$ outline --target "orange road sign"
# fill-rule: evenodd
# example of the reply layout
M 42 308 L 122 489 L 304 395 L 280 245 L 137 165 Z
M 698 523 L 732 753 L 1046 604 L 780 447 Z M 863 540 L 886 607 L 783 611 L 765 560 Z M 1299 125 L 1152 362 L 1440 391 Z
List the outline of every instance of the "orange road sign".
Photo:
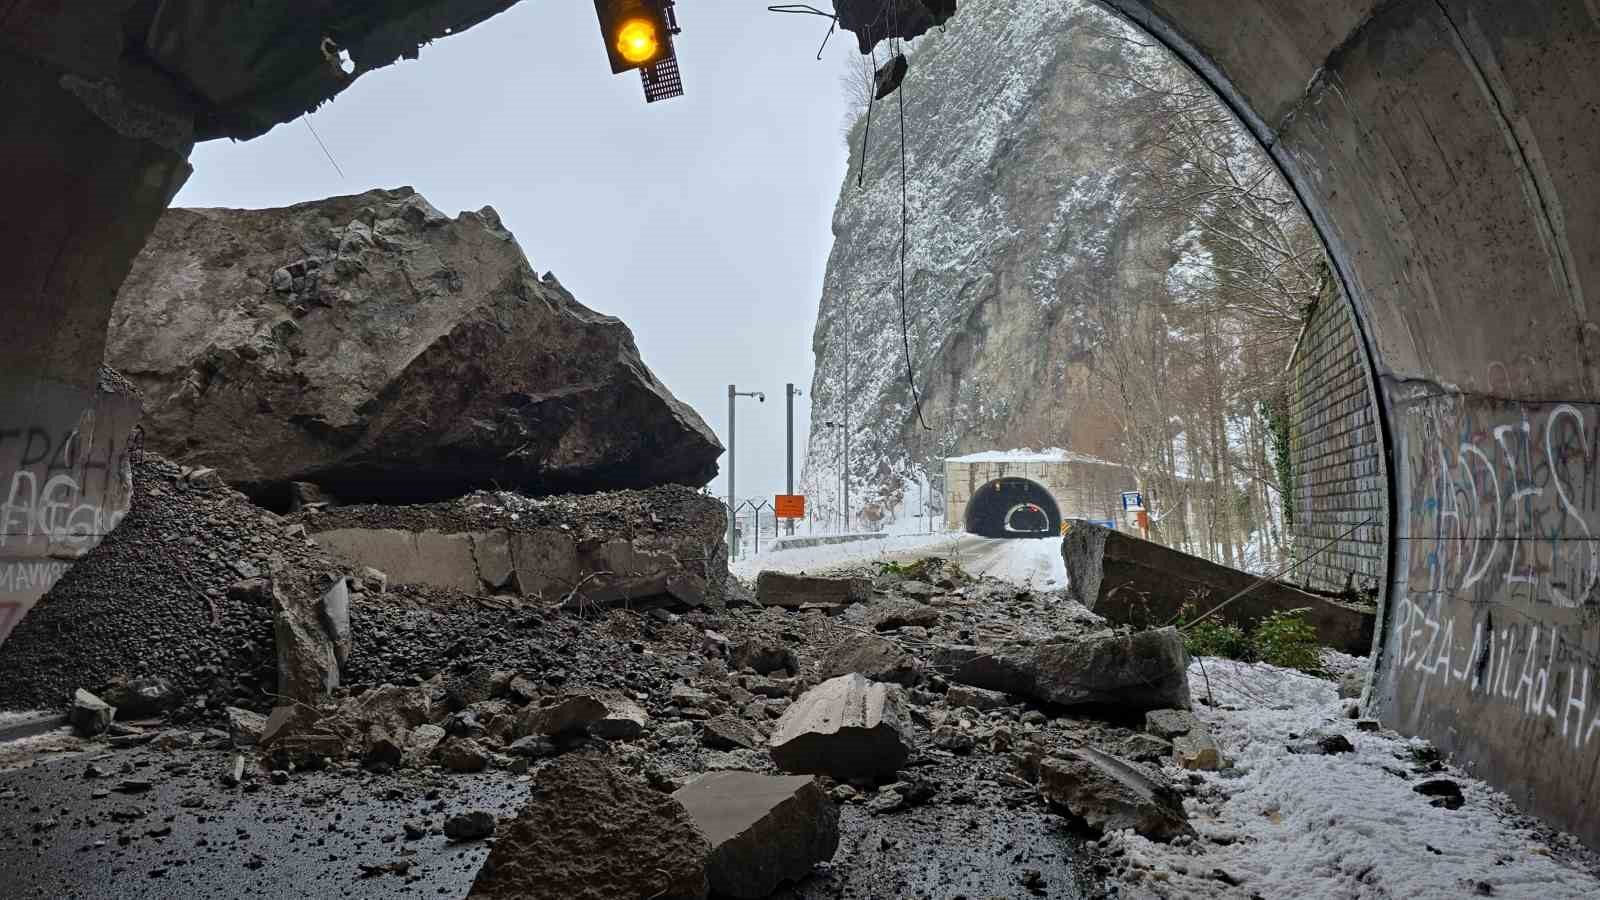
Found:
M 796 519 L 805 517 L 805 495 L 775 495 L 774 507 L 776 518 L 785 518 Z

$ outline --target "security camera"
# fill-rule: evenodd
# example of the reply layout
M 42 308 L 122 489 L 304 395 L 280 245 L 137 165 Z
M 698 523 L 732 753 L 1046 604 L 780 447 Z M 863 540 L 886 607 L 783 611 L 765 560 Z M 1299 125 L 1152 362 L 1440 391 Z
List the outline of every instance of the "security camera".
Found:
M 765 397 L 764 393 L 758 392 L 757 395 L 758 402 L 764 403 Z

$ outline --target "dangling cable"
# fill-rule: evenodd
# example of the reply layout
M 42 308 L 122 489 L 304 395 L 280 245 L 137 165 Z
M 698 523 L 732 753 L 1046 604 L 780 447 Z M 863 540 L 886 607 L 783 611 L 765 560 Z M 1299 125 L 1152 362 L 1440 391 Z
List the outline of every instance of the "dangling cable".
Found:
M 868 106 L 866 114 L 866 119 L 861 146 L 861 161 L 858 170 L 858 188 L 862 188 L 864 184 L 864 174 L 867 162 L 868 139 L 870 134 L 870 127 L 876 91 L 876 81 L 875 77 L 868 83 Z M 870 56 L 869 70 L 876 74 L 875 49 Z
M 907 371 L 908 384 L 913 397 L 918 419 L 924 430 L 932 431 L 923 416 L 919 393 L 915 381 L 910 348 L 905 277 L 905 259 L 907 242 L 908 218 L 904 109 L 905 85 L 903 81 L 897 92 L 899 99 L 901 199 L 901 233 L 899 255 L 900 308 L 902 324 L 902 335 Z

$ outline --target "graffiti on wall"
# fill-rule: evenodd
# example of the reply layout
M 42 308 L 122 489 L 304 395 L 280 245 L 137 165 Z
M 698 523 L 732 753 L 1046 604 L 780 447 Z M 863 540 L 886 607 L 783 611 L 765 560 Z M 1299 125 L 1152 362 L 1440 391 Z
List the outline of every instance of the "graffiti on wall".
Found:
M 72 561 L 96 545 L 127 513 L 131 496 L 130 444 L 140 411 L 136 398 L 104 391 L 87 392 L 58 385 L 33 384 L 0 398 L 0 447 L 0 643 L 40 597 L 66 573 Z
M 1472 396 L 1436 394 L 1397 401 L 1393 418 L 1399 491 L 1396 566 L 1398 579 L 1386 610 L 1384 661 L 1380 677 L 1386 719 L 1505 774 L 1529 797 L 1561 805 L 1560 779 L 1576 770 L 1589 773 L 1600 770 L 1600 404 L 1527 403 Z M 1600 815 L 1579 803 L 1567 804 L 1565 825 L 1580 831 L 1600 829 Z M 1530 757 L 1550 763 L 1549 767 L 1528 767 Z

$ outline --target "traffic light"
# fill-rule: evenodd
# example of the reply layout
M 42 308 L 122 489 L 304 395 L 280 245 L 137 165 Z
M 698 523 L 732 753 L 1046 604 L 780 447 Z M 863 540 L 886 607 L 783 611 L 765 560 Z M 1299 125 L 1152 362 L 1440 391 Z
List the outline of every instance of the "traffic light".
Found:
M 617 74 L 633 69 L 648 68 L 673 57 L 672 34 L 676 31 L 669 9 L 671 4 L 660 0 L 595 0 L 596 10 L 612 71 Z

